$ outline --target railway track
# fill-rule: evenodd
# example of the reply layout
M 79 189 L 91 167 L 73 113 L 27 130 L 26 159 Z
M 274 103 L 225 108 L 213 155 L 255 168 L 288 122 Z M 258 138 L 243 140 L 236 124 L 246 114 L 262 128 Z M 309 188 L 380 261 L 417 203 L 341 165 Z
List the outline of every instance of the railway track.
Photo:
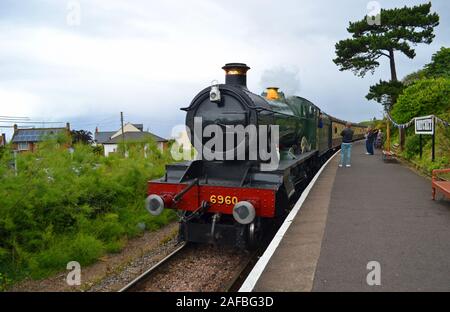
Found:
M 174 250 L 161 260 L 146 271 L 140 275 L 132 281 L 118 291 L 119 292 L 132 292 L 133 290 L 137 290 L 151 275 L 153 273 L 163 264 L 173 257 L 187 246 L 187 243 L 182 243 Z
M 249 253 L 230 248 L 189 244 L 183 243 L 174 250 L 163 259 L 118 291 L 122 292 L 169 291 L 220 291 L 224 292 L 237 290 L 251 269 L 256 260 L 257 252 Z

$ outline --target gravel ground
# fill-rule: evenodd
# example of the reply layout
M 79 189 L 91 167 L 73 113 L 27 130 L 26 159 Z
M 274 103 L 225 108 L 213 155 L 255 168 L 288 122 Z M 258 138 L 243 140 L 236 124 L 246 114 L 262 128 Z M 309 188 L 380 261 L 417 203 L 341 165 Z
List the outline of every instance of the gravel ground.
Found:
M 188 246 L 167 263 L 163 264 L 161 268 L 145 282 L 145 285 L 140 287 L 140 291 L 165 291 L 169 292 L 186 291 L 224 291 L 235 277 L 237 272 L 248 261 L 250 254 L 231 248 L 208 246 Z
M 115 274 L 111 274 L 86 291 L 94 292 L 117 291 L 130 282 L 149 268 L 156 264 L 176 248 L 176 237 L 168 242 L 133 260 Z

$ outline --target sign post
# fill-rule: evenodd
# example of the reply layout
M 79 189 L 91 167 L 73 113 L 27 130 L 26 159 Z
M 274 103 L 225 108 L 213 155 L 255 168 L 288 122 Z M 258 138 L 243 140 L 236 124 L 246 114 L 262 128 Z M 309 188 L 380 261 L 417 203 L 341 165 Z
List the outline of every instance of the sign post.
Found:
M 434 162 L 435 158 L 435 133 L 433 133 L 432 136 L 432 162 Z
M 420 159 L 422 159 L 422 134 L 419 134 L 419 140 L 420 154 Z
M 422 135 L 432 135 L 432 160 L 434 163 L 435 157 L 435 119 L 434 115 L 428 115 L 430 116 L 416 117 L 415 120 L 415 134 L 419 134 L 420 136 L 420 156 L 422 156 Z

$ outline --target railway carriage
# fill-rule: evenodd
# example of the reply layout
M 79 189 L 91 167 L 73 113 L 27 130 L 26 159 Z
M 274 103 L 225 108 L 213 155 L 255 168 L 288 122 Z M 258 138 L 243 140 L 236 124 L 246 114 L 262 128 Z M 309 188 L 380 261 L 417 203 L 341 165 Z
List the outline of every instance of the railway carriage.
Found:
M 179 239 L 192 242 L 232 244 L 242 248 L 252 248 L 269 232 L 273 231 L 282 222 L 292 206 L 317 170 L 340 146 L 340 132 L 346 123 L 326 114 L 310 101 L 298 96 L 287 96 L 274 87 L 270 87 L 261 95 L 254 94 L 247 89 L 246 82 L 248 66 L 240 63 L 229 63 L 222 68 L 226 71 L 225 84 L 210 86 L 201 91 L 186 109 L 186 125 L 189 130 L 191 141 L 199 155 L 203 155 L 203 148 L 208 147 L 218 157 L 211 159 L 204 158 L 167 165 L 165 177 L 148 182 L 148 196 L 146 200 L 146 208 L 152 214 L 157 215 L 165 208 L 178 210 L 180 217 Z M 277 166 L 269 170 L 262 170 L 270 162 L 259 154 L 252 154 L 254 148 L 260 149 L 267 146 L 266 155 L 277 156 Z M 209 142 L 210 136 L 204 136 L 210 125 L 219 127 L 222 131 L 213 146 Z M 252 126 L 258 130 L 266 127 L 269 131 L 264 135 L 258 133 L 253 138 L 248 130 Z M 273 145 L 274 129 L 278 130 L 278 146 Z M 364 129 L 356 125 L 354 130 L 360 132 Z M 232 138 L 232 144 L 228 146 L 228 138 Z M 228 147 L 221 150 L 217 146 Z

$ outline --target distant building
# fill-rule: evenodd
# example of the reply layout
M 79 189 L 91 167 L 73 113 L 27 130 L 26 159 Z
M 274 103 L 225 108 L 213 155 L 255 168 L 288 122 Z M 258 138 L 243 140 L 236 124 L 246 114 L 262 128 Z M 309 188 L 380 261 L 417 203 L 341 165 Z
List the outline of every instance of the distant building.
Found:
M 166 149 L 167 147 L 168 140 L 147 131 L 143 131 L 143 124 L 137 124 L 127 123 L 124 127 L 122 136 L 122 129 L 115 131 L 105 131 L 101 132 L 96 129 L 94 137 L 94 144 L 99 145 L 103 145 L 104 149 L 104 155 L 107 156 L 111 153 L 117 152 L 119 144 L 123 142 L 129 144 L 140 142 L 148 138 L 152 138 L 156 143 L 158 148 L 162 151 Z
M 39 142 L 43 141 L 46 137 L 59 134 L 60 133 L 66 133 L 70 136 L 70 124 L 67 122 L 66 127 L 56 128 L 18 128 L 17 125 L 14 125 L 14 132 L 11 141 L 14 150 L 21 152 L 31 151 L 31 152 L 35 151 Z

